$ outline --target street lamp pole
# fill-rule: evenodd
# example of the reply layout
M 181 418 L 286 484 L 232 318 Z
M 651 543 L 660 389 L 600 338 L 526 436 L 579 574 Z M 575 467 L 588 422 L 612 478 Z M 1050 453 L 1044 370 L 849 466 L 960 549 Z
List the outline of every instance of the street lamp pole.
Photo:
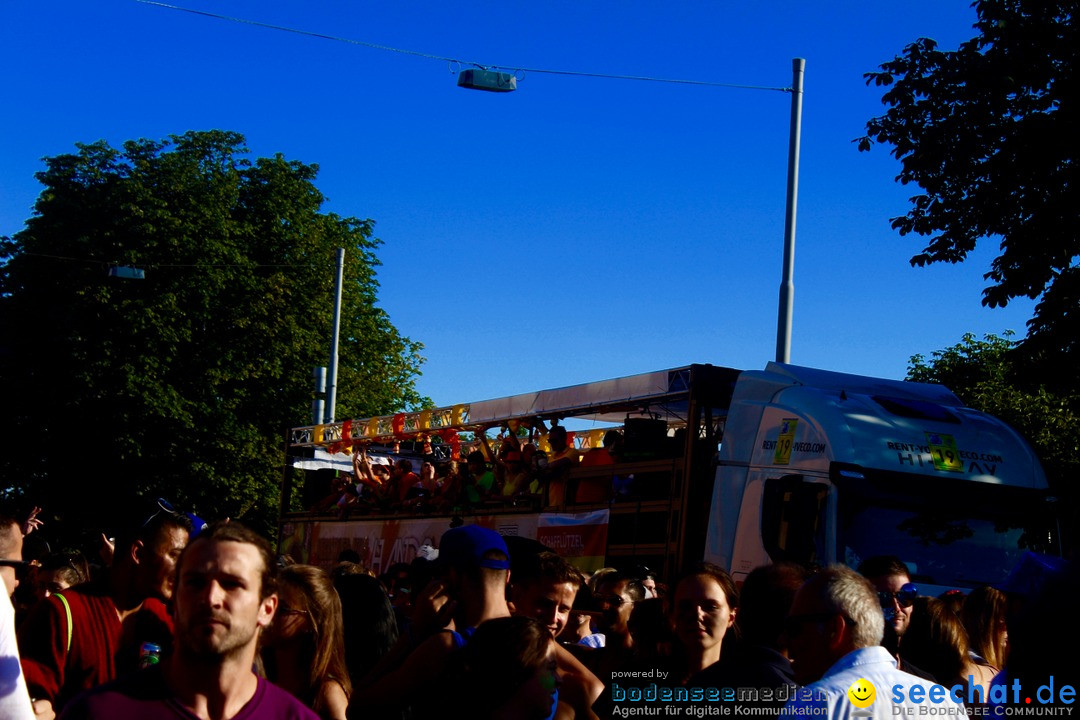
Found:
M 337 384 L 340 326 L 342 299 L 343 271 L 345 248 L 337 248 L 335 296 L 333 318 L 333 329 L 329 369 L 329 375 L 327 379 L 327 392 L 324 422 L 331 423 L 335 422 L 337 391 Z
M 793 279 L 798 179 L 804 71 L 805 67 L 805 59 L 796 57 L 793 61 L 793 75 L 788 167 L 787 190 L 782 282 L 779 293 L 776 358 L 776 362 L 790 363 L 790 349 L 794 290 Z

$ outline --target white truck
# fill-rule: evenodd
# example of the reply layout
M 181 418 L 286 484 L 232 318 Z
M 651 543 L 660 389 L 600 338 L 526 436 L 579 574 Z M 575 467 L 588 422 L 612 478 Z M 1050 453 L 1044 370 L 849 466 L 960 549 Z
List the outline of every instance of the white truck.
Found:
M 954 394 L 942 386 L 877 379 L 771 362 L 763 372 L 695 365 L 432 410 L 292 429 L 287 452 L 289 465 L 308 468 L 321 463 L 347 468 L 352 446 L 406 444 L 417 436 L 450 438 L 454 431 L 502 425 L 515 428 L 562 422 L 581 451 L 596 447 L 605 430 L 618 427 L 624 438 L 620 462 L 571 469 L 566 502 L 558 507 L 514 500 L 494 500 L 444 513 L 328 515 L 286 511 L 310 476 L 287 470 L 282 496 L 281 545 L 297 559 L 329 565 L 343 548 L 353 549 L 378 572 L 399 561 L 408 562 L 422 544 L 434 543 L 453 522 L 479 522 L 507 534 L 537 538 L 589 567 L 638 564 L 669 577 L 690 562 L 705 559 L 727 567 L 738 581 L 757 565 L 783 560 L 822 565 L 840 561 L 856 567 L 861 559 L 878 554 L 899 555 L 913 570 L 913 580 L 927 587 L 971 587 L 1002 579 L 1025 549 L 1057 552 L 1045 474 L 1028 443 L 1002 421 L 964 406 Z M 575 486 L 621 488 L 600 502 L 576 502 Z

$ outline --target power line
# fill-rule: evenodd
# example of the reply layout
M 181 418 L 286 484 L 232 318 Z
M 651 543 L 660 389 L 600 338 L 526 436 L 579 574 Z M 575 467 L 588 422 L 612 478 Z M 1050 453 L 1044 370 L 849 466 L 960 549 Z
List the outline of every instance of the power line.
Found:
M 486 69 L 501 69 L 523 74 L 532 73 L 580 77 L 708 86 L 727 88 L 792 92 L 794 88 L 716 82 L 712 81 L 615 74 L 536 68 L 528 68 L 499 64 L 488 64 L 394 47 L 375 43 L 294 28 L 183 7 L 153 0 L 133 0 L 139 3 L 188 13 L 201 16 L 327 40 L 360 46 L 367 48 Z

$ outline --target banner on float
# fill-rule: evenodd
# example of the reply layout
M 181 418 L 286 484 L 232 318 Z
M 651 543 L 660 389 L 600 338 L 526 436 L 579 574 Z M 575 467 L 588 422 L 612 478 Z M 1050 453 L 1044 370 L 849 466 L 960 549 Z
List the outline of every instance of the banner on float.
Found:
M 286 524 L 283 528 L 282 553 L 290 555 L 294 561 L 330 568 L 336 564 L 341 551 L 352 550 L 358 553 L 364 566 L 379 574 L 386 572 L 389 567 L 397 563 L 411 563 L 421 546 L 430 545 L 437 548 L 442 534 L 450 528 L 451 517 L 411 518 Z M 490 528 L 505 536 L 537 537 L 537 515 L 481 515 L 466 517 L 466 524 L 475 524 Z
M 594 572 L 604 567 L 608 532 L 609 510 L 606 509 L 583 513 L 546 513 L 540 515 L 535 538 L 540 542 L 558 552 L 561 556 L 584 572 Z

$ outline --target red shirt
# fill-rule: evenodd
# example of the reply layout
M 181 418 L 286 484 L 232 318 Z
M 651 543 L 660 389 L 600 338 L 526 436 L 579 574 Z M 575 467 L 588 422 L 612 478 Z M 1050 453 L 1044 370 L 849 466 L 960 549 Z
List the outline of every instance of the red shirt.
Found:
M 164 606 L 160 601 L 148 601 L 141 610 L 130 616 L 121 624 L 116 607 L 104 583 L 88 583 L 61 591 L 71 610 L 71 641 L 68 649 L 69 624 L 63 604 L 56 595 L 50 596 L 33 611 L 18 633 L 23 670 L 31 697 L 50 700 L 57 711 L 69 700 L 82 691 L 104 683 L 137 669 L 142 642 L 152 642 L 162 646 L 163 652 L 171 647 L 172 627 Z

